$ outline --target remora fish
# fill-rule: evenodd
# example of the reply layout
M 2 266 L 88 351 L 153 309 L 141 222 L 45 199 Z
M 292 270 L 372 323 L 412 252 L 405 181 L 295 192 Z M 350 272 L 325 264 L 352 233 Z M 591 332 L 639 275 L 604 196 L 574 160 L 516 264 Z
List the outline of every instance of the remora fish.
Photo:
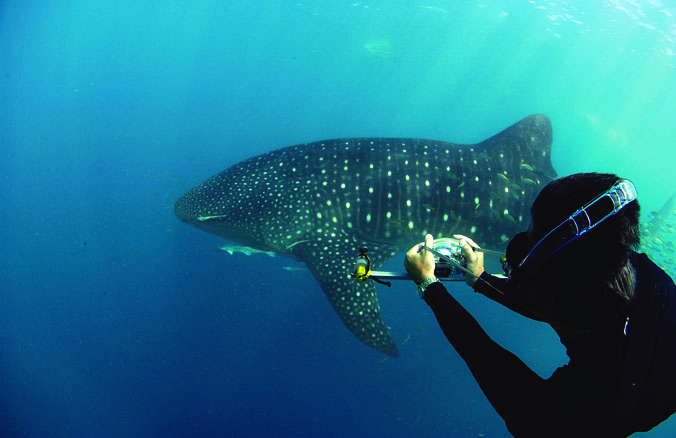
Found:
M 474 145 L 455 144 L 443 141 L 407 138 L 356 138 L 336 139 L 291 146 L 245 160 L 214 176 L 183 195 L 174 206 L 177 218 L 202 230 L 257 249 L 299 258 L 304 261 L 321 286 L 330 303 L 349 330 L 367 345 L 389 355 L 397 356 L 397 349 L 383 321 L 374 284 L 370 282 L 358 284 L 351 276 L 352 263 L 361 247 L 367 247 L 374 271 L 394 255 L 421 241 L 428 232 L 439 238 L 459 232 L 470 235 L 480 246 L 495 247 L 528 225 L 530 204 L 542 186 L 556 176 L 550 160 L 552 133 L 550 120 L 545 115 L 532 115 L 490 138 Z
M 273 257 L 276 255 L 274 251 L 264 251 L 249 247 L 245 246 L 235 245 L 221 245 L 219 249 L 233 256 L 236 253 L 241 253 L 247 256 L 250 256 L 254 254 L 264 254 Z

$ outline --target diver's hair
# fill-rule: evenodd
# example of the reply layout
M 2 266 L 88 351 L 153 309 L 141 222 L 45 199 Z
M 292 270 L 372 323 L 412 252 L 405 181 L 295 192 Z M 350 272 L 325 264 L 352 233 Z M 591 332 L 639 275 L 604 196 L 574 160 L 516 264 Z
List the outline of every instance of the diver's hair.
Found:
M 633 293 L 636 281 L 635 276 L 635 271 L 630 261 L 622 268 L 619 274 L 607 283 L 609 289 L 622 298 L 626 300 L 631 300 L 633 297 Z
M 555 254 L 545 263 L 536 275 L 540 281 L 555 275 L 559 286 L 568 290 L 566 294 L 569 299 L 575 296 L 586 303 L 585 308 L 594 309 L 621 306 L 631 300 L 635 283 L 634 271 L 629 260 L 630 250 L 636 250 L 640 243 L 639 220 L 640 207 L 637 201 L 633 201 L 602 223 L 571 243 Z M 613 186 L 620 178 L 614 174 L 591 173 L 578 173 L 552 181 L 543 188 L 531 207 L 534 229 L 539 235 L 532 236 L 535 242 L 542 238 L 545 234 L 562 222 L 577 210 Z

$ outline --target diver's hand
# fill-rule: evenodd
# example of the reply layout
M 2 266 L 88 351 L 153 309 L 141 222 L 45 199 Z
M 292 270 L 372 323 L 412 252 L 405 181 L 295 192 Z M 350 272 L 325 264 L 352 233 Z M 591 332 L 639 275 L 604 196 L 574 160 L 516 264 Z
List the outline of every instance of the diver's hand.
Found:
M 417 285 L 428 279 L 434 277 L 435 265 L 434 255 L 423 248 L 422 243 L 419 243 L 412 247 L 406 254 L 404 265 L 409 275 Z M 424 244 L 428 247 L 433 248 L 434 244 L 434 240 L 432 235 L 426 234 Z
M 453 236 L 453 237 L 459 240 L 462 250 L 467 262 L 467 269 L 471 271 L 474 275 L 466 274 L 466 283 L 471 287 L 474 285 L 480 275 L 485 271 L 484 266 L 484 253 L 479 251 L 474 251 L 474 249 L 479 247 L 473 240 L 465 236 L 457 234 Z

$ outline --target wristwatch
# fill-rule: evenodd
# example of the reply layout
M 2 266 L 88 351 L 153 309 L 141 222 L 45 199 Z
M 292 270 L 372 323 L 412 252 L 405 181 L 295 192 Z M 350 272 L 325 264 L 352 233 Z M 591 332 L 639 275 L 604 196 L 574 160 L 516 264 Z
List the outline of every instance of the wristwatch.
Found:
M 424 299 L 424 295 L 427 288 L 430 284 L 434 283 L 439 282 L 438 278 L 434 277 L 430 277 L 423 281 L 422 283 L 418 284 L 419 295 L 421 299 Z

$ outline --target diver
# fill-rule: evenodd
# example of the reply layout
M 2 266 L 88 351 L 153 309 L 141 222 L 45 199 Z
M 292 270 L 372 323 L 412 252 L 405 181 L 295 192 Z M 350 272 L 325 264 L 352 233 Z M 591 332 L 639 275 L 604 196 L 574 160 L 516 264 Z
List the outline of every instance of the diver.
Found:
M 547 323 L 555 330 L 565 348 L 570 361 L 544 380 L 517 357 L 493 341 L 470 314 L 454 299 L 434 276 L 435 262 L 431 250 L 434 238 L 427 234 L 424 244 L 415 245 L 406 255 L 404 266 L 421 291 L 421 296 L 432 309 L 444 334 L 466 363 L 484 394 L 515 437 L 626 437 L 636 432 L 650 430 L 676 412 L 676 296 L 674 281 L 644 254 L 635 252 L 639 244 L 639 206 L 633 184 L 610 174 L 582 173 L 554 180 L 542 189 L 531 207 L 531 221 L 527 231 L 516 234 L 507 245 L 505 269 L 506 276 L 490 275 L 484 271 L 483 253 L 472 239 L 457 234 L 471 274 L 466 276 L 466 283 L 476 291 L 529 318 Z

